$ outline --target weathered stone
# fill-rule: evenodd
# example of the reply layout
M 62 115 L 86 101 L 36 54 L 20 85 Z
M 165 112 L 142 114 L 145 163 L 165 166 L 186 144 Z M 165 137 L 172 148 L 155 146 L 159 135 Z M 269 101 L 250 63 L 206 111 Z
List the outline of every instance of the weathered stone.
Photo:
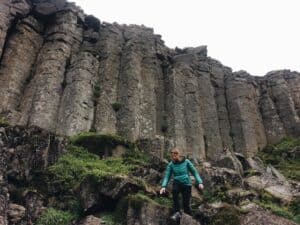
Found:
M 190 215 L 183 213 L 180 219 L 180 225 L 202 225 L 192 217 Z
M 71 61 L 71 69 L 67 71 L 66 78 L 66 85 L 61 101 L 58 116 L 57 132 L 66 135 L 71 136 L 85 131 L 89 131 L 92 127 L 94 119 L 94 102 L 95 88 L 97 81 L 98 66 L 98 62 L 97 58 L 90 53 L 85 51 L 80 53 Z
M 299 117 L 296 111 L 295 106 L 290 88 L 287 82 L 284 78 L 286 71 L 273 71 L 266 75 L 268 79 L 268 85 L 271 91 L 272 95 L 272 99 L 276 107 L 279 116 L 283 124 L 286 134 L 292 136 L 296 136 L 300 134 L 299 123 Z
M 284 218 L 280 217 L 270 213 L 270 212 L 260 209 L 255 209 L 257 210 L 253 210 L 243 217 L 241 221 L 241 225 L 284 225 L 295 225 L 297 224 L 293 222 Z
M 265 135 L 265 131 L 263 127 L 261 116 L 257 105 L 258 99 L 257 83 L 256 83 L 255 79 L 245 72 L 241 71 L 227 77 L 225 82 L 226 86 L 226 93 L 228 105 L 229 114 L 231 126 L 231 135 L 233 136 L 234 146 L 235 151 L 242 153 L 248 157 L 254 156 L 258 150 L 263 148 L 267 144 Z
M 128 209 L 127 214 L 127 225 L 163 225 L 168 224 L 169 215 L 170 213 L 169 209 L 154 203 L 149 202 L 145 201 L 139 202 L 137 202 L 141 200 L 130 200 Z
M 108 207 L 106 202 L 110 202 L 111 206 L 116 205 L 116 201 L 130 193 L 134 193 L 139 190 L 143 190 L 143 187 L 134 180 L 127 177 L 117 176 L 105 176 L 101 178 L 98 178 L 91 175 L 84 180 L 81 184 L 78 191 L 82 204 L 85 210 L 86 210 L 94 206 L 101 207 L 99 208 Z
M 99 225 L 103 224 L 101 219 L 97 217 L 91 215 L 89 216 L 88 216 L 78 223 L 78 225 Z
M 233 204 L 238 204 L 246 201 L 250 201 L 250 202 L 257 197 L 257 194 L 255 192 L 247 190 L 240 188 L 234 188 L 236 189 L 231 189 L 227 191 L 226 192 L 226 196 L 229 202 Z
M 204 180 L 204 182 L 208 189 L 220 186 L 243 187 L 243 181 L 241 176 L 240 173 L 231 169 L 218 167 L 207 167 L 200 170 L 200 173 Z
M 34 65 L 36 61 L 36 57 L 42 45 L 43 41 L 41 34 L 43 27 L 36 19 L 30 16 L 22 20 L 17 24 L 15 33 L 11 34 L 9 38 L 2 58 L 0 70 L 0 100 L 1 98 L 0 112 L 7 113 L 18 109 L 19 104 L 22 99 L 23 91 L 27 84 L 30 78 Z M 10 122 L 17 122 L 17 118 L 12 117 Z
M 12 204 L 12 203 L 8 205 L 8 209 L 7 213 L 8 215 L 8 219 L 10 223 L 14 224 L 18 222 L 24 218 L 26 209 L 22 206 L 17 204 Z
M 228 168 L 234 170 L 238 172 L 242 175 L 243 175 L 244 171 L 243 172 L 243 167 L 241 163 L 234 153 L 235 152 L 233 152 L 226 148 L 224 148 L 222 156 L 217 160 L 215 160 L 215 164 L 216 166 Z
M 72 51 L 72 47 L 75 50 L 78 44 L 76 42 L 81 42 L 82 33 L 82 29 L 77 26 L 77 16 L 72 12 L 60 12 L 55 15 L 55 23 L 46 28 L 46 40 L 39 54 L 36 65 L 34 76 L 27 88 L 24 95 L 24 100 L 21 105 L 21 109 L 23 113 L 20 122 L 23 124 L 27 124 L 34 125 L 51 130 L 55 129 L 58 108 L 63 89 L 63 83 L 68 61 Z

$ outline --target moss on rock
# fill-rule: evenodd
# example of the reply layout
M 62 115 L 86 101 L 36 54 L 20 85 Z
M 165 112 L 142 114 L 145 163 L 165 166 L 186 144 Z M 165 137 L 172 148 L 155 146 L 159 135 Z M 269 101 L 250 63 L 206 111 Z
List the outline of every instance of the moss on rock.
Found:
M 76 219 L 76 216 L 71 213 L 72 212 L 58 210 L 53 208 L 48 208 L 43 214 L 37 222 L 36 224 L 39 225 L 68 225 L 70 224 L 72 220 Z
M 275 168 L 280 170 L 286 177 L 299 181 L 300 181 L 300 140 L 299 138 L 284 138 L 281 142 L 276 145 L 269 145 L 259 152 L 258 155 L 266 164 L 272 164 Z
M 101 177 L 112 175 L 127 175 L 133 169 L 133 165 L 123 163 L 123 158 L 112 158 L 104 160 L 100 159 L 97 155 L 90 153 L 83 148 L 74 146 L 69 146 L 68 152 L 59 159 L 58 162 L 48 168 L 48 177 L 49 182 L 53 185 L 59 186 L 61 190 L 67 190 L 75 188 L 87 177 L 90 176 L 97 177 L 97 179 L 101 179 Z

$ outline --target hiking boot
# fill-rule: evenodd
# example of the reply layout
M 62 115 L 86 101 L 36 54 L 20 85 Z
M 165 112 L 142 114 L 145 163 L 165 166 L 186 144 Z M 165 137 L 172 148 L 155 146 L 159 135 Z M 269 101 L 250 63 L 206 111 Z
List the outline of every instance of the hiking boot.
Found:
M 171 216 L 171 219 L 175 221 L 179 221 L 181 217 L 181 213 L 179 211 L 175 213 Z

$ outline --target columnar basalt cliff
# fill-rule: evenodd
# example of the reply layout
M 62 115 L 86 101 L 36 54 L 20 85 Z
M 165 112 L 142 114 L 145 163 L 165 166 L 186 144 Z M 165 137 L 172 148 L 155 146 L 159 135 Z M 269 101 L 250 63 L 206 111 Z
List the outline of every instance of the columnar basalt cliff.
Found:
M 178 146 L 195 159 L 206 159 L 216 160 L 221 156 L 224 146 L 250 157 L 269 143 L 273 144 L 286 136 L 298 136 L 300 132 L 300 74 L 287 70 L 271 72 L 263 77 L 252 76 L 243 71 L 236 72 L 207 56 L 207 50 L 205 46 L 181 49 L 168 49 L 159 35 L 154 34 L 152 29 L 143 26 L 102 23 L 95 17 L 85 15 L 79 7 L 62 0 L 2 0 L 0 4 L 0 114 L 12 124 L 35 125 L 59 134 L 71 135 L 90 130 L 102 133 L 116 133 L 135 141 L 141 140 L 156 147 L 155 151 L 161 153 L 170 146 Z

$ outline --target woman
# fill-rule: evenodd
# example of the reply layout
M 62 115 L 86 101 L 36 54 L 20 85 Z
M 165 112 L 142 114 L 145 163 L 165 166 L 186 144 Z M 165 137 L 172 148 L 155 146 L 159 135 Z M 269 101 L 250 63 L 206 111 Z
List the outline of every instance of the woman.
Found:
M 185 213 L 191 214 L 190 203 L 192 183 L 189 174 L 190 171 L 192 173 L 196 180 L 197 187 L 200 189 L 204 188 L 202 180 L 199 175 L 196 169 L 190 160 L 186 159 L 180 155 L 180 151 L 176 148 L 171 150 L 171 157 L 172 161 L 167 165 L 165 176 L 162 183 L 162 187 L 160 191 L 160 195 L 166 192 L 166 188 L 170 179 L 172 175 L 174 175 L 173 190 L 172 189 L 173 201 L 173 207 L 175 214 L 171 218 L 178 219 L 180 215 L 180 212 L 179 194 L 182 193 L 183 208 Z

